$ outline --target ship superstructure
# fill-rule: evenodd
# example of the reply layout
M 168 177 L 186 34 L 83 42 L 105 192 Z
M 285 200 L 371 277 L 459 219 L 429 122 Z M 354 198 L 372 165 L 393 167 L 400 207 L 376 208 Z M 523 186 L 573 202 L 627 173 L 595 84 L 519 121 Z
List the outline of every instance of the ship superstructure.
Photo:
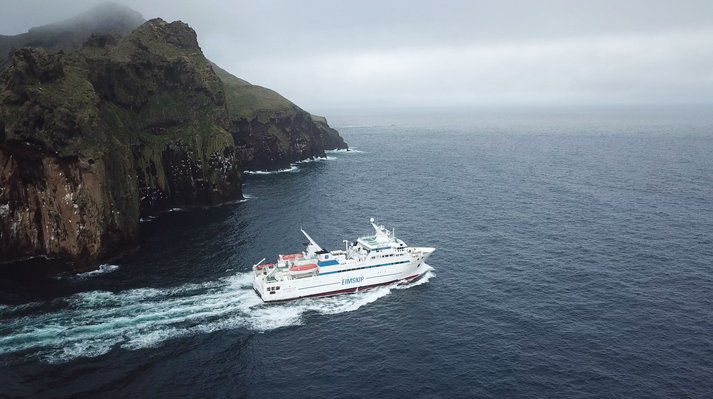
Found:
M 319 246 L 306 231 L 301 230 L 308 241 L 305 251 L 287 255 L 279 255 L 276 263 L 266 265 L 263 260 L 253 266 L 254 277 L 253 288 L 265 302 L 282 301 L 312 296 L 324 296 L 355 292 L 377 286 L 412 281 L 424 275 L 431 268 L 425 262 L 435 248 L 428 247 L 410 247 L 402 240 L 395 237 L 394 231 L 390 231 L 382 225 L 376 225 L 373 218 L 369 221 L 376 232 L 372 235 L 360 237 L 352 243 L 346 240 L 344 249 L 328 251 Z

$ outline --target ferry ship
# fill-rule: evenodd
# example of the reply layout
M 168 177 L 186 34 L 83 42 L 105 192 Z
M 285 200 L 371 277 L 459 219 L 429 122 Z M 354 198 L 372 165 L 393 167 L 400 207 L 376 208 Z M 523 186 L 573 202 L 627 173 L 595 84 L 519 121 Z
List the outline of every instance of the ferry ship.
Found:
M 382 225 L 375 224 L 372 217 L 370 222 L 376 234 L 358 238 L 354 243 L 344 240 L 345 246 L 343 250 L 328 251 L 319 246 L 305 231 L 301 230 L 308 241 L 305 251 L 293 254 L 279 255 L 276 263 L 264 264 L 265 258 L 253 266 L 254 279 L 253 288 L 264 302 L 277 302 L 315 296 L 328 296 L 345 293 L 351 293 L 379 286 L 413 281 L 423 276 L 431 267 L 425 262 L 436 249 L 429 247 L 410 247 Z

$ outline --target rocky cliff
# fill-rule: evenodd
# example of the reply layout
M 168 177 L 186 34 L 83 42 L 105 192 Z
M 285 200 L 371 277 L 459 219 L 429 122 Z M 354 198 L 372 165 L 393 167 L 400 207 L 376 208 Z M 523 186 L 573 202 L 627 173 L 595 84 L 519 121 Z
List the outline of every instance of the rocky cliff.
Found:
M 238 159 L 243 169 L 278 169 L 286 167 L 292 162 L 306 158 L 324 156 L 324 149 L 344 149 L 348 146 L 335 130 L 329 127 L 325 118 L 311 115 L 272 90 L 249 83 L 212 64 L 215 72 L 223 83 L 227 106 L 229 123 L 226 127 L 233 137 L 238 149 Z M 117 40 L 127 35 L 144 22 L 142 15 L 125 6 L 110 1 L 99 5 L 84 13 L 64 21 L 31 29 L 26 33 L 14 36 L 0 36 L 0 70 L 12 63 L 11 51 L 23 47 L 44 48 L 50 53 L 61 51 L 69 52 L 81 47 L 89 39 L 89 46 L 103 47 L 114 45 Z M 90 39 L 91 34 L 100 34 L 100 36 Z
M 311 115 L 277 93 L 269 89 L 249 83 L 232 75 L 214 64 L 214 69 L 224 84 L 229 121 L 229 129 L 241 154 L 241 163 L 247 169 L 279 169 L 287 167 L 293 162 L 313 157 L 325 157 L 325 150 L 334 149 L 344 149 L 349 148 L 337 131 L 329 127 L 325 118 Z
M 77 270 L 138 244 L 139 217 L 174 207 L 212 205 L 241 198 L 241 170 L 248 168 L 278 168 L 307 157 L 324 155 L 324 149 L 347 148 L 345 143 L 323 118 L 315 117 L 268 89 L 248 84 L 211 64 L 202 54 L 194 31 L 184 23 L 156 19 L 146 22 L 127 35 L 92 35 L 78 51 L 53 53 L 44 49 L 20 49 L 14 52 L 8 66 L 0 75 L 0 263 L 35 256 L 46 256 L 69 260 Z
M 0 257 L 4 261 L 39 255 L 72 259 L 79 268 L 137 243 L 139 215 L 179 206 L 211 205 L 241 197 L 241 175 L 233 138 L 227 130 L 227 117 L 223 85 L 201 52 L 192 29 L 180 22 L 168 23 L 158 19 L 147 22 L 119 41 L 111 37 L 92 37 L 81 51 L 69 54 L 48 54 L 44 49 L 22 49 L 15 52 L 11 66 L 0 74 Z

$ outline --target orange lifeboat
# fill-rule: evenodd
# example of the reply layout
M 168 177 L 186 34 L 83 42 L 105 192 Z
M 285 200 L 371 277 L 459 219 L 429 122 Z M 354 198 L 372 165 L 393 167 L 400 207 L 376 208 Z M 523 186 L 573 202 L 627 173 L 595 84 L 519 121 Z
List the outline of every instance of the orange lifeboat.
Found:
M 287 261 L 293 261 L 297 259 L 300 259 L 304 257 L 304 255 L 300 253 L 294 253 L 296 254 L 281 255 L 281 259 Z
M 316 269 L 317 269 L 318 265 L 316 264 L 311 263 L 311 264 L 292 265 L 289 269 L 291 272 L 305 272 L 312 271 Z
M 257 266 L 256 267 L 257 270 L 261 270 L 269 268 L 273 268 L 276 266 L 273 264 L 261 264 Z

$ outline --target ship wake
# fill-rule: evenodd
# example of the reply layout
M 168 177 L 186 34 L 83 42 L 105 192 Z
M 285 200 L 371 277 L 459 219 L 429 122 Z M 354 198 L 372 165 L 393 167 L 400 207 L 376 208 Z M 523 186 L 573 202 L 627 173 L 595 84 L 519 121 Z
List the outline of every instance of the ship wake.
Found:
M 245 273 L 199 284 L 189 284 L 165 289 L 145 288 L 117 292 L 93 291 L 80 293 L 46 303 L 32 303 L 34 305 L 0 306 L 0 358 L 19 359 L 27 357 L 38 358 L 49 363 L 61 363 L 80 357 L 100 356 L 115 348 L 131 350 L 158 346 L 170 339 L 230 329 L 245 329 L 256 333 L 305 323 L 309 314 L 327 315 L 354 311 L 387 295 L 395 289 L 403 289 L 426 283 L 434 274 L 430 271 L 419 280 L 403 285 L 395 284 L 353 294 L 322 298 L 309 298 L 278 304 L 264 304 L 253 291 L 251 273 Z

